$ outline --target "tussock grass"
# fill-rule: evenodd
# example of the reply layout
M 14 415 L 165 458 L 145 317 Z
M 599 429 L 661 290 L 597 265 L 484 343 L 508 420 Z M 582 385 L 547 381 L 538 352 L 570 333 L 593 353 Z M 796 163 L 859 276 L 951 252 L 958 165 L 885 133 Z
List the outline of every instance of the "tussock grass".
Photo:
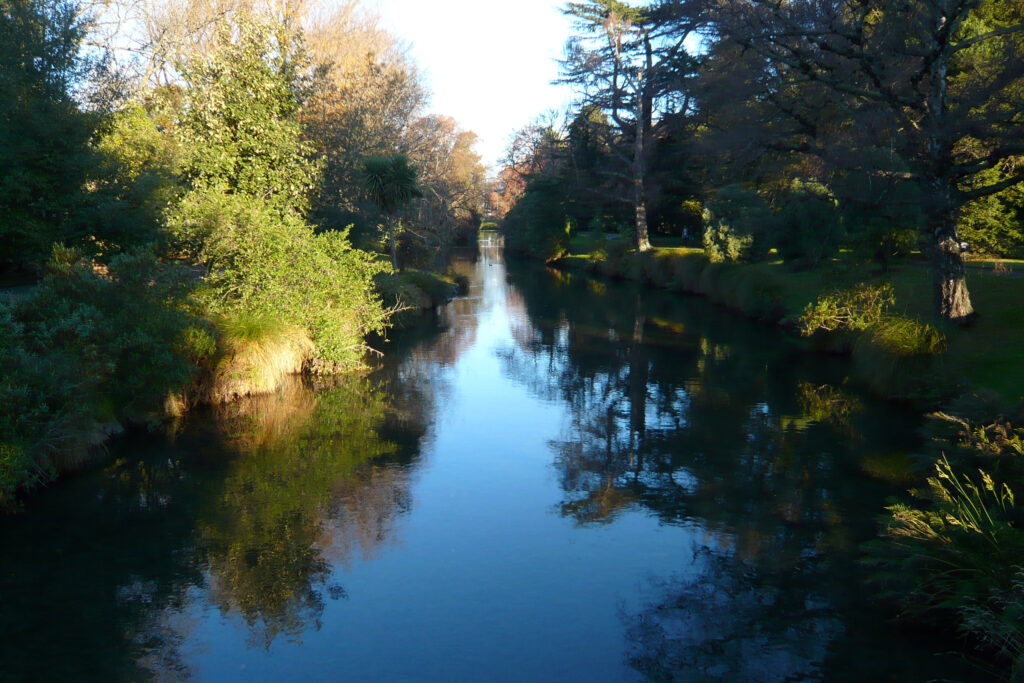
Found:
M 201 401 L 211 403 L 224 403 L 243 397 L 277 392 L 287 376 L 301 373 L 304 365 L 313 358 L 316 348 L 306 331 L 299 327 L 286 324 L 267 315 L 240 313 L 219 319 L 217 326 L 221 334 L 219 357 L 214 366 L 207 385 L 201 392 Z

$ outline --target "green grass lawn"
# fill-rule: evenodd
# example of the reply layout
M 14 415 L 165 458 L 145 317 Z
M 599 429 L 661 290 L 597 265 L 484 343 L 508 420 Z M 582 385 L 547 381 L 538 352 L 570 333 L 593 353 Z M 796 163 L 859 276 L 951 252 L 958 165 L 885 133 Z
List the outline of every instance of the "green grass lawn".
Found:
M 755 277 L 778 291 L 782 304 L 790 316 L 798 315 L 821 294 L 867 280 L 877 282 L 887 279 L 892 282 L 896 297 L 896 313 L 936 325 L 948 338 L 948 350 L 942 358 L 974 389 L 995 392 L 1008 402 L 1024 400 L 1024 260 L 1000 260 L 1009 272 L 998 274 L 993 272 L 994 260 L 971 261 L 968 273 L 968 285 L 978 317 L 970 327 L 966 328 L 936 324 L 933 313 L 932 286 L 930 266 L 922 260 L 913 260 L 894 268 L 887 274 L 867 271 L 862 267 L 844 260 L 837 260 L 831 264 L 811 271 L 796 272 L 788 269 L 779 261 L 734 267 L 732 277 Z M 657 259 L 700 259 L 703 253 L 701 249 L 679 245 L 661 246 L 656 239 L 654 252 Z M 595 244 L 593 237 L 583 234 L 573 237 L 568 264 L 586 264 L 591 256 L 584 250 Z

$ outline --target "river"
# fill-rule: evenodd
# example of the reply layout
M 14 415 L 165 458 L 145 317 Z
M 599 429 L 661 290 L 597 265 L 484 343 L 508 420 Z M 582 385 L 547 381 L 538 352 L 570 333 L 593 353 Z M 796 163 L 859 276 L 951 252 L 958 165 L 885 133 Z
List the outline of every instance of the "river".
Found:
M 498 238 L 484 236 L 478 254 L 457 259 L 456 268 L 471 278 L 469 292 L 414 328 L 393 334 L 380 368 L 369 376 L 311 383 L 296 380 L 282 393 L 191 415 L 162 435 L 133 435 L 115 441 L 106 464 L 35 495 L 22 514 L 0 524 L 0 680 L 427 680 L 603 681 L 982 680 L 981 673 L 935 636 L 896 623 L 859 560 L 888 499 L 905 490 L 921 417 L 873 400 L 844 385 L 844 360 L 807 354 L 778 330 L 740 319 L 697 298 L 661 293 L 505 262 Z

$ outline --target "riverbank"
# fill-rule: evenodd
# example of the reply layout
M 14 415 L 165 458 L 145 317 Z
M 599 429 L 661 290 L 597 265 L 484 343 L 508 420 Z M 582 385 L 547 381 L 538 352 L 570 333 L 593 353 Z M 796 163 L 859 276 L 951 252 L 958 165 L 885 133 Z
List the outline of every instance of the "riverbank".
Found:
M 126 283 L 122 274 L 75 267 L 66 273 L 53 273 L 38 284 L 0 293 L 0 351 L 8 362 L 0 399 L 0 510 L 14 508 L 23 492 L 89 466 L 104 457 L 109 440 L 131 428 L 153 429 L 199 405 L 229 403 L 245 397 L 273 394 L 295 375 L 324 375 L 357 373 L 366 367 L 358 358 L 370 350 L 362 334 L 354 337 L 359 345 L 355 362 L 342 365 L 325 360 L 309 329 L 264 312 L 201 315 L 183 303 L 183 273 L 149 269 L 160 277 L 137 277 Z M 373 284 L 394 328 L 406 325 L 425 311 L 439 307 L 465 289 L 464 277 L 409 269 L 399 274 L 381 274 Z
M 933 404 L 967 390 L 993 394 L 1006 407 L 1024 398 L 1024 316 L 1020 316 L 1019 303 L 1024 295 L 1024 284 L 1014 262 L 999 269 L 987 264 L 971 269 L 968 282 L 979 317 L 970 328 L 943 326 L 938 330 L 946 341 L 940 346 L 919 344 L 907 334 L 872 335 L 870 331 L 858 332 L 817 333 L 807 341 L 810 348 L 823 351 L 852 354 L 854 378 L 885 397 Z M 710 263 L 700 248 L 656 247 L 641 255 L 612 242 L 595 247 L 593 240 L 576 238 L 570 253 L 550 264 L 566 270 L 640 282 L 651 287 L 696 294 L 752 318 L 785 327 L 798 334 L 798 320 L 808 307 L 832 292 L 860 283 L 892 285 L 895 302 L 892 313 L 902 320 L 926 324 L 931 320 L 931 276 L 927 263 L 911 261 L 881 273 L 838 260 L 820 269 L 799 272 L 787 269 L 781 261 L 752 264 Z

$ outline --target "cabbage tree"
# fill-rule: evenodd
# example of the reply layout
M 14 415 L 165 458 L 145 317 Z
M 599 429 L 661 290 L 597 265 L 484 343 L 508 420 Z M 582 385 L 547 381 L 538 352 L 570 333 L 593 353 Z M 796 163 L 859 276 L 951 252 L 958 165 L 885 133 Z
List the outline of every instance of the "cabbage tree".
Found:
M 390 246 L 392 269 L 398 270 L 395 231 L 396 223 L 400 226 L 398 215 L 403 208 L 414 199 L 423 196 L 418 184 L 418 171 L 402 153 L 386 157 L 375 156 L 364 159 L 362 168 L 363 184 L 368 196 L 385 215 Z

